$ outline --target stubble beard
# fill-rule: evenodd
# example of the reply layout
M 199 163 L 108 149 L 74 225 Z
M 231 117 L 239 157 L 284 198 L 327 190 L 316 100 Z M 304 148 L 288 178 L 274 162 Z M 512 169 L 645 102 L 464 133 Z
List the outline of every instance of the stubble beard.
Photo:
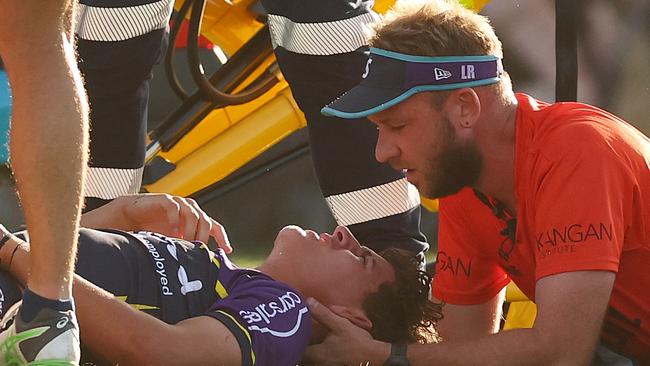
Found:
M 442 147 L 437 157 L 428 161 L 428 172 L 425 177 L 426 185 L 420 192 L 430 198 L 439 198 L 454 194 L 458 192 L 463 188 L 475 185 L 480 175 L 482 168 L 482 156 L 476 143 L 472 141 L 463 142 L 458 140 L 451 124 L 447 118 L 443 118 L 443 132 Z

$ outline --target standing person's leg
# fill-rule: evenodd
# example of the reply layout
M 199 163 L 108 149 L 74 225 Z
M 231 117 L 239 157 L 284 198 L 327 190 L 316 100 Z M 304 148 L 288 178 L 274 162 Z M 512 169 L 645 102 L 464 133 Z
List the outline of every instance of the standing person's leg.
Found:
M 70 36 L 73 2 L 69 0 L 0 0 L 0 12 L 4 15 L 0 25 L 0 50 L 8 72 L 14 98 L 11 139 L 11 160 L 26 220 L 32 239 L 31 274 L 21 312 L 23 324 L 16 324 L 16 330 L 28 329 L 30 321 L 41 320 L 43 310 L 73 318 L 71 296 L 72 271 L 75 255 L 83 182 L 87 160 L 88 108 L 82 81 L 76 65 L 73 42 Z M 75 330 L 61 339 L 63 346 L 46 356 L 73 360 L 78 359 L 78 334 Z M 22 354 L 29 353 L 21 346 Z
M 145 8 L 135 5 L 133 1 L 122 1 L 118 7 L 106 8 L 103 0 L 86 0 L 79 8 L 76 27 L 78 60 L 79 69 L 83 75 L 90 106 L 91 131 L 90 136 L 90 161 L 85 184 L 85 210 L 89 211 L 99 207 L 122 195 L 139 193 L 144 167 L 150 85 L 154 65 L 160 61 L 166 49 L 168 32 L 166 27 L 173 8 L 174 0 L 160 0 Z M 129 19 L 139 26 L 131 28 L 124 27 L 123 19 Z
M 32 241 L 32 271 L 29 285 L 30 289 L 46 297 L 56 299 L 68 299 L 71 294 L 71 278 L 80 209 L 81 186 L 87 159 L 88 110 L 83 84 L 76 66 L 73 44 L 69 38 L 69 25 L 64 24 L 65 13 L 71 11 L 72 3 L 68 0 L 0 0 L 0 7 L 4 15 L 0 27 L 0 52 L 3 56 L 14 95 L 11 136 L 11 161 Z
M 424 236 L 420 231 L 420 199 L 416 188 L 407 181 L 403 173 L 375 160 L 374 151 L 377 139 L 377 129 L 367 119 L 347 120 L 321 115 L 321 108 L 358 83 L 368 60 L 368 47 L 364 29 L 379 17 L 371 9 L 372 1 L 327 0 L 263 0 L 262 2 L 269 14 L 269 25 L 275 53 L 279 66 L 290 87 L 294 98 L 307 118 L 314 167 L 323 194 L 337 222 L 348 227 L 362 243 L 378 252 L 393 246 L 422 255 L 429 247 Z
M 91 108 L 92 129 L 90 135 L 90 163 L 85 188 L 85 211 L 93 210 L 122 195 L 139 193 L 140 189 L 145 156 L 147 125 L 147 112 L 152 65 L 132 64 L 108 69 L 82 69 Z

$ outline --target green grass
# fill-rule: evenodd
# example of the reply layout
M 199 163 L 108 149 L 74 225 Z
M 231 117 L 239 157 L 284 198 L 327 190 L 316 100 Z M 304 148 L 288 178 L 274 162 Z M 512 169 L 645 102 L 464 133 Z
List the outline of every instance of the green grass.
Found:
M 229 255 L 229 257 L 238 267 L 243 268 L 254 268 L 260 265 L 265 258 L 266 258 L 266 254 L 256 253 L 236 253 Z
M 243 268 L 254 268 L 260 265 L 266 257 L 268 253 L 263 250 L 251 250 L 244 247 L 244 250 L 239 250 L 235 249 L 234 253 L 228 256 L 238 267 Z M 425 255 L 427 263 L 436 259 L 436 254 L 433 250 L 429 250 Z
M 263 262 L 273 248 L 269 246 L 260 244 L 258 245 L 247 243 L 247 245 L 234 245 L 234 250 L 232 254 L 228 255 L 231 261 L 241 268 L 255 268 Z

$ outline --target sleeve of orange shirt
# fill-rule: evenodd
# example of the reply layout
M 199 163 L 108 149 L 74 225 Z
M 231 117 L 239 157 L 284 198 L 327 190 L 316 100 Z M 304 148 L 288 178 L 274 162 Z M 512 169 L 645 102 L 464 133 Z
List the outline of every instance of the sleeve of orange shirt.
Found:
M 588 123 L 571 123 L 549 135 L 549 143 L 540 156 L 531 181 L 533 204 L 533 227 L 536 244 L 536 279 L 557 273 L 584 270 L 603 270 L 617 272 L 624 239 L 625 228 L 632 218 L 632 201 L 636 187 L 633 176 L 625 164 L 625 156 L 605 130 Z
M 501 225 L 488 208 L 476 198 L 472 189 L 465 189 L 457 194 L 440 200 L 439 219 L 438 254 L 432 292 L 436 298 L 447 303 L 459 305 L 480 304 L 485 302 L 492 298 L 510 281 L 508 276 L 499 266 L 495 258 L 491 258 L 482 247 L 498 247 L 493 244 L 504 239 L 499 234 Z

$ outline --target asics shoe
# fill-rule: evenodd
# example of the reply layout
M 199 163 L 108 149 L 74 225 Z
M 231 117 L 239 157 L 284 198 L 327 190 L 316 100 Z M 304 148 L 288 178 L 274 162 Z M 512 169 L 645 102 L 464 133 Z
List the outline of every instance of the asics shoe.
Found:
M 22 302 L 18 302 L 11 307 L 3 318 L 0 327 L 3 331 L 0 335 L 0 365 L 12 366 L 17 365 L 67 366 L 79 364 L 80 356 L 80 350 L 78 326 L 74 311 L 58 311 L 44 307 L 31 322 L 24 322 L 19 313 Z

